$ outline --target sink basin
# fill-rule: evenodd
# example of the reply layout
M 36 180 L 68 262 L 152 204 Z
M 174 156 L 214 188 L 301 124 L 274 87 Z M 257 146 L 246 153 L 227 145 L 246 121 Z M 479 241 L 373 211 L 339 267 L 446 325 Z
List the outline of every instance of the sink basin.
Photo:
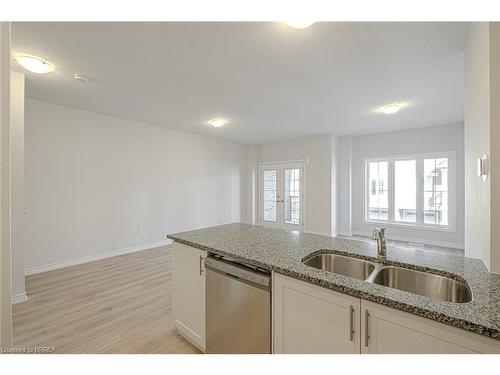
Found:
M 319 253 L 303 260 L 303 263 L 308 266 L 316 268 L 324 271 L 328 271 L 365 281 L 375 269 L 376 265 L 368 261 L 351 257 L 328 253 Z
M 470 302 L 472 299 L 472 295 L 466 283 L 446 277 L 430 273 L 417 271 L 393 266 L 388 266 L 380 269 L 373 279 L 374 284 L 380 285 L 405 291 L 420 295 L 439 299 L 447 302 L 462 303 Z
M 466 282 L 428 272 L 424 272 L 396 266 L 388 265 L 348 256 L 331 253 L 318 253 L 306 257 L 301 261 L 305 265 L 319 269 L 323 271 L 327 271 L 375 284 L 412 293 L 441 300 L 446 302 L 459 303 L 464 303 L 472 301 L 472 293 Z

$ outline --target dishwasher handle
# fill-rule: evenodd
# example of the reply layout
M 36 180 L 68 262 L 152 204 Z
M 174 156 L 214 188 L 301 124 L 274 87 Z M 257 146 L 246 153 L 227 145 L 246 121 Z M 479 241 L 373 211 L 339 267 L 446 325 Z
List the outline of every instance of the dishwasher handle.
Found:
M 205 258 L 205 267 L 216 272 L 244 281 L 252 283 L 269 290 L 271 283 L 271 278 L 269 274 L 247 267 L 241 264 L 222 259 L 218 259 L 208 256 L 210 257 Z

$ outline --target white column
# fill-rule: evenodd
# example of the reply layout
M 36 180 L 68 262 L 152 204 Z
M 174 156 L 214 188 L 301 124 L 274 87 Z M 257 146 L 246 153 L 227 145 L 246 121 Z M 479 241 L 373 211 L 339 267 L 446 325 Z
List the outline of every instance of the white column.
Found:
M 336 165 L 336 178 L 337 200 L 336 215 L 337 223 L 336 227 L 338 234 L 348 236 L 352 235 L 352 150 L 353 136 L 341 136 L 336 139 L 335 145 L 337 149 L 336 156 L 337 160 Z
M 338 203 L 338 190 L 339 158 L 338 141 L 338 137 L 332 134 L 331 139 L 331 195 L 332 193 L 331 202 L 331 236 L 338 236 L 338 220 L 339 216 Z
M 245 218 L 245 222 L 249 224 L 259 224 L 258 210 L 259 198 L 258 194 L 259 174 L 258 166 L 259 160 L 259 145 L 255 145 L 246 145 L 246 192 L 245 199 L 246 203 Z
M 490 237 L 490 222 L 489 218 L 490 200 L 490 177 L 485 181 L 477 175 L 477 159 L 484 153 L 490 155 L 489 143 L 490 139 L 490 101 L 489 28 L 488 23 L 470 23 L 467 38 L 464 56 L 464 112 L 465 122 L 464 126 L 465 154 L 465 256 L 482 259 L 489 269 Z
M 500 234 L 498 230 L 500 223 L 500 110 L 498 103 L 500 95 L 500 23 L 474 22 L 469 27 L 464 56 L 464 70 L 465 94 L 464 103 L 465 127 L 465 255 L 482 260 L 490 272 L 500 274 Z M 485 181 L 477 175 L 477 161 L 485 153 L 489 159 L 487 166 L 488 177 Z
M 500 22 L 490 22 L 489 32 L 490 30 L 490 96 L 491 109 L 490 118 L 490 151 L 491 155 L 490 172 L 491 176 L 490 189 L 491 196 L 490 217 L 492 230 L 491 235 L 490 272 L 500 275 L 500 232 L 498 229 L 500 226 L 500 103 Z
M 25 95 L 25 77 L 23 73 L 12 71 L 11 77 L 10 128 L 11 181 L 11 228 L 12 232 L 11 239 L 12 263 L 12 303 L 18 303 L 26 300 L 24 265 L 24 243 L 25 221 L 25 146 L 24 136 L 25 128 L 24 117 Z
M 9 141 L 10 123 L 9 125 L 10 101 L 10 23 L 4 22 L 0 22 L 0 169 L 1 173 L 0 194 L 0 303 L 0 346 L 5 347 L 12 347 L 12 341 L 11 275 L 11 255 L 10 232 L 10 172 Z

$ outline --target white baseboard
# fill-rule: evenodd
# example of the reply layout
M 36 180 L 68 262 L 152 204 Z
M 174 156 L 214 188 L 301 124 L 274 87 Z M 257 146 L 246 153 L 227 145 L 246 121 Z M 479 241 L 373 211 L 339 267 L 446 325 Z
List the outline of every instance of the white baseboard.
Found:
M 163 241 L 138 245 L 132 247 L 110 251 L 104 252 L 89 256 L 73 259 L 63 261 L 44 265 L 27 268 L 24 270 L 26 276 L 44 272 L 68 267 L 112 257 L 131 253 L 155 248 L 171 244 L 173 241 L 169 239 Z
M 23 292 L 12 295 L 12 304 L 15 304 L 27 301 L 28 297 L 27 296 L 26 291 L 23 291 Z
M 413 238 L 394 236 L 389 236 L 385 235 L 388 240 L 392 240 L 416 244 L 421 244 L 426 245 L 443 247 L 456 249 L 460 250 L 464 250 L 464 244 L 451 242 L 441 241 L 430 240 L 426 239 L 424 240 L 420 238 L 419 239 Z M 369 238 L 371 236 L 367 233 L 362 231 L 353 231 L 352 234 L 353 235 L 361 236 Z
M 179 334 L 188 341 L 195 346 L 201 351 L 204 353 L 206 352 L 206 344 L 205 339 L 201 337 L 195 332 L 178 320 L 176 319 L 174 322 L 174 326 L 176 327 Z
M 385 236 L 389 240 L 394 240 L 417 245 L 418 244 L 443 247 L 456 249 L 460 250 L 464 250 L 464 245 L 459 243 L 447 242 L 444 241 L 426 240 L 404 237 L 394 236 Z M 354 236 L 360 236 L 370 238 L 370 236 L 368 233 L 361 231 L 353 231 L 352 233 L 342 232 L 338 232 L 336 236 L 332 234 L 332 237 L 341 236 L 349 237 Z M 331 236 L 327 234 L 309 231 L 305 231 L 305 233 L 315 234 L 319 235 L 328 236 Z
M 317 232 L 306 230 L 305 230 L 301 232 L 311 234 L 324 236 L 331 237 L 333 236 L 330 234 L 323 233 Z

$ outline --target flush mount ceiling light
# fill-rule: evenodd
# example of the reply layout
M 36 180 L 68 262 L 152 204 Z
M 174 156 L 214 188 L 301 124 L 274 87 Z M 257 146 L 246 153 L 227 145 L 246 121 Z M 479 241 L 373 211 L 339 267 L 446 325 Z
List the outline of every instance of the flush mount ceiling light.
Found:
M 224 119 L 219 118 L 215 118 L 210 120 L 209 119 L 208 124 L 209 124 L 217 128 L 220 127 L 221 127 L 227 123 L 228 121 Z
M 403 105 L 400 103 L 392 103 L 378 108 L 378 112 L 381 112 L 385 114 L 393 114 L 399 111 Z
M 80 73 L 77 73 L 73 74 L 73 77 L 77 82 L 82 83 L 88 83 L 89 81 L 89 79 L 84 75 Z
M 20 65 L 27 70 L 34 73 L 39 74 L 45 74 L 50 72 L 54 70 L 54 65 L 50 62 L 42 58 L 30 55 L 23 54 L 15 55 L 14 60 Z
M 315 22 L 303 20 L 293 20 L 291 21 L 286 21 L 285 23 L 290 27 L 297 29 L 304 29 L 309 27 L 313 24 L 315 23 Z

